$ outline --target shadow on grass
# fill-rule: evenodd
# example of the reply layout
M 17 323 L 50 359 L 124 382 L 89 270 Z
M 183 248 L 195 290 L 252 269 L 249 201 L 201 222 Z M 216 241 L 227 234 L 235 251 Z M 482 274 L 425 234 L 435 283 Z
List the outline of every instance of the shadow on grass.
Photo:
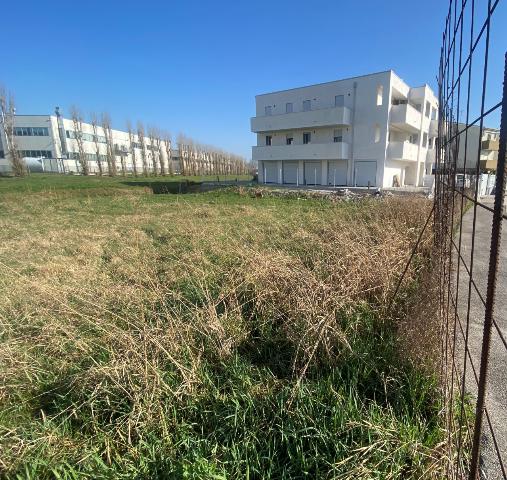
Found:
M 133 187 L 143 187 L 151 189 L 154 194 L 179 194 L 196 193 L 201 191 L 202 183 L 190 181 L 177 182 L 171 181 L 164 182 L 156 181 L 158 182 L 142 181 L 126 181 L 122 184 Z

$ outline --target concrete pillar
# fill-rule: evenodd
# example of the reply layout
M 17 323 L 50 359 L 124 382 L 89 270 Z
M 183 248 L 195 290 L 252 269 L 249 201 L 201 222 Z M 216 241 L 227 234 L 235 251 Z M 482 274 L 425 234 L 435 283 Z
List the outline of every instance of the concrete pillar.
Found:
M 328 161 L 326 160 L 322 160 L 321 163 L 321 185 L 325 186 L 326 184 L 327 186 L 328 168 Z
M 258 163 L 258 183 L 261 184 L 265 183 L 264 176 L 264 162 L 260 161 Z
M 283 164 L 281 160 L 280 160 L 276 162 L 277 164 L 278 179 L 278 183 L 281 184 L 283 183 Z
M 298 169 L 299 185 L 303 185 L 305 184 L 304 175 L 304 161 L 302 160 L 301 159 L 298 163 Z

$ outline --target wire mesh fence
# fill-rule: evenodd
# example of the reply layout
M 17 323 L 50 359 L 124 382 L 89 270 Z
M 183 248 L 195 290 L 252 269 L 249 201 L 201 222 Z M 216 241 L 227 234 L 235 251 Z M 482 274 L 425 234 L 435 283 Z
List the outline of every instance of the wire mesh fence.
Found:
M 507 220 L 504 204 L 505 180 L 505 159 L 507 136 L 507 57 L 505 53 L 505 27 L 499 18 L 507 18 L 499 13 L 505 6 L 498 0 L 450 0 L 443 34 L 439 72 L 439 114 L 436 168 L 434 222 L 435 245 L 438 251 L 439 305 L 442 334 L 441 369 L 447 437 L 448 478 L 507 478 L 507 243 L 501 241 L 503 223 Z M 481 174 L 487 170 L 497 170 L 492 188 L 481 188 Z

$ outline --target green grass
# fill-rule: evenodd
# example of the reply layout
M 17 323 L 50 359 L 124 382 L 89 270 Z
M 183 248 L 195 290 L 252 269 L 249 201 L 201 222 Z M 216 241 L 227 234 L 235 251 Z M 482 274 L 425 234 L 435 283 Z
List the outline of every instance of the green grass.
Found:
M 32 176 L 25 179 L 0 179 L 0 302 L 0 476 L 11 479 L 107 479 L 158 478 L 221 479 L 438 478 L 443 437 L 439 416 L 439 395 L 434 375 L 403 352 L 397 321 L 385 312 L 389 297 L 429 208 L 424 199 L 395 199 L 337 203 L 308 199 L 257 197 L 247 189 L 231 189 L 202 193 L 154 195 L 151 190 L 121 183 L 122 179 Z M 418 271 L 408 270 L 408 286 L 417 281 Z M 419 266 L 430 251 L 424 241 Z M 411 297 L 412 288 L 405 288 L 400 298 Z M 396 312 L 404 312 L 404 304 L 396 304 Z
M 193 182 L 198 183 L 204 181 L 217 181 L 217 177 L 220 181 L 244 181 L 253 179 L 251 175 L 188 176 L 179 175 L 169 176 L 152 176 L 146 177 L 122 176 L 110 177 L 71 175 L 47 174 L 41 174 L 35 173 L 25 177 L 0 177 L 0 194 L 14 192 L 34 192 L 58 190 L 106 189 L 125 188 L 131 189 L 147 187 L 163 183 L 168 183 Z

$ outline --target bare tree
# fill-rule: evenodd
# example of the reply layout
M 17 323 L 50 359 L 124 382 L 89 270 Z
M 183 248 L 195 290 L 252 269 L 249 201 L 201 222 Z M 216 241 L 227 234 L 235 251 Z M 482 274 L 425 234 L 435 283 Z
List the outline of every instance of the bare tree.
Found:
M 91 123 L 93 131 L 93 139 L 95 147 L 96 155 L 96 159 L 99 171 L 100 176 L 102 176 L 104 172 L 103 171 L 102 161 L 101 159 L 102 157 L 100 151 L 98 129 L 98 119 L 96 114 L 92 112 L 91 117 Z
M 149 176 L 148 167 L 146 152 L 145 137 L 145 133 L 143 124 L 139 121 L 137 125 L 137 131 L 138 139 L 141 151 L 142 166 L 143 170 L 143 175 L 145 176 Z
M 82 123 L 83 121 L 82 116 L 79 110 L 76 106 L 72 106 L 70 110 L 71 117 L 73 122 L 74 132 L 74 140 L 76 141 L 78 150 L 78 161 L 83 175 L 89 175 L 89 166 L 86 158 L 84 146 L 83 134 Z
M 125 160 L 128 154 L 127 146 L 116 144 L 114 145 L 115 149 L 115 154 L 118 154 L 120 157 L 120 161 L 122 176 L 126 176 L 126 160 Z
M 135 135 L 130 120 L 127 120 L 127 128 L 129 139 L 129 143 L 130 151 L 132 159 L 132 168 L 134 176 L 138 175 L 137 169 L 137 165 L 135 147 Z
M 163 139 L 165 148 L 168 167 L 168 171 L 170 176 L 173 176 L 174 174 L 172 158 L 172 145 L 171 136 L 169 132 L 165 132 L 163 135 Z
M 166 175 L 166 169 L 165 162 L 163 157 L 162 144 L 162 135 L 159 129 L 157 127 L 155 130 L 155 143 L 158 155 L 160 171 L 160 174 L 164 176 Z
M 156 131 L 155 127 L 150 126 L 148 128 L 149 148 L 151 152 L 151 155 L 153 167 L 153 175 L 158 175 L 158 150 L 156 147 Z
M 106 143 L 107 154 L 106 155 L 108 167 L 108 172 L 110 176 L 116 176 L 117 174 L 116 157 L 114 147 L 112 134 L 111 119 L 109 114 L 106 112 L 102 114 L 101 121 Z
M 26 168 L 16 144 L 14 132 L 15 110 L 15 103 L 12 95 L 7 93 L 3 87 L 0 87 L 0 121 L 4 131 L 6 140 L 6 154 L 11 166 L 14 175 L 19 176 L 24 176 L 26 173 Z

